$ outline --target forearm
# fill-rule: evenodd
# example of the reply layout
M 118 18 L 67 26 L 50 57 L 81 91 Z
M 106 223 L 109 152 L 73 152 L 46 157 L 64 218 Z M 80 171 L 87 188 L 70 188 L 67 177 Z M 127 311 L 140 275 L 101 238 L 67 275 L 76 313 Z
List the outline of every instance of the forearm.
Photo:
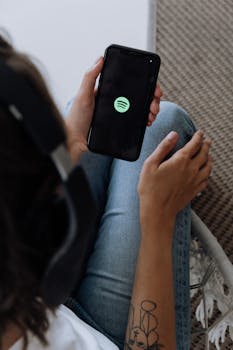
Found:
M 139 253 L 132 296 L 131 304 L 125 342 L 125 350 L 138 348 L 135 344 L 141 342 L 145 345 L 144 349 L 161 349 L 176 350 L 175 325 L 175 314 L 173 284 L 172 249 L 172 237 L 174 226 L 174 221 L 169 220 L 160 224 L 154 223 L 150 225 L 143 226 L 142 238 Z
M 76 165 L 79 161 L 82 155 L 88 150 L 87 146 L 86 146 L 82 143 L 72 143 L 74 144 L 69 144 L 68 148 L 69 150 L 70 155 L 72 162 L 73 165 Z

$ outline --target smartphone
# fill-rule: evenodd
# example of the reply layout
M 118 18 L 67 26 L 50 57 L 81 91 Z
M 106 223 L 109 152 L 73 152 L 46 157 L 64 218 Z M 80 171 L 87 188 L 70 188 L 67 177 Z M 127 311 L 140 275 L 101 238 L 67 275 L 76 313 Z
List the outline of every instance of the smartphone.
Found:
M 144 135 L 148 119 L 149 110 L 151 101 L 152 101 L 160 66 L 160 59 L 158 55 L 154 53 L 113 44 L 108 47 L 105 52 L 104 63 L 103 69 L 100 76 L 98 90 L 96 98 L 94 114 L 88 137 L 88 147 L 91 151 L 130 161 L 134 161 L 138 159 L 141 149 Z

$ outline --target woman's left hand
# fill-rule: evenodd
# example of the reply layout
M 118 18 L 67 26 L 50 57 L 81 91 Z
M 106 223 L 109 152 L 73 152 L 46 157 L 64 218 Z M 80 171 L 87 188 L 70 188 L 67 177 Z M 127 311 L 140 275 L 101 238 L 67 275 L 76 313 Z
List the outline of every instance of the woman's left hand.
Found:
M 150 106 L 150 113 L 149 111 L 147 126 L 151 126 L 154 121 L 155 121 L 156 117 L 160 110 L 160 100 L 163 95 L 163 93 L 159 85 L 160 84 L 157 84 L 155 89 L 153 99 Z
M 104 61 L 103 57 L 100 57 L 90 69 L 86 72 L 84 76 L 79 90 L 77 94 L 74 99 L 71 109 L 65 121 L 67 128 L 68 145 L 71 155 L 71 157 L 74 163 L 78 160 L 81 154 L 88 149 L 87 146 L 87 138 L 93 115 L 94 110 L 96 90 L 95 88 L 96 80 L 102 70 Z
M 93 115 L 95 103 L 95 98 L 97 90 L 95 88 L 96 80 L 100 73 L 103 67 L 104 62 L 104 58 L 100 57 L 93 66 L 86 72 L 84 76 L 79 90 L 75 98 L 70 111 L 66 119 L 66 123 L 68 139 L 68 145 L 71 155 L 71 157 L 74 163 L 79 159 L 80 155 L 88 149 L 87 144 L 87 138 Z M 149 112 L 147 125 L 151 126 L 157 115 L 159 111 L 160 99 L 162 96 L 162 92 L 158 84 L 157 85 L 154 94 L 153 99 L 150 106 L 150 112 Z

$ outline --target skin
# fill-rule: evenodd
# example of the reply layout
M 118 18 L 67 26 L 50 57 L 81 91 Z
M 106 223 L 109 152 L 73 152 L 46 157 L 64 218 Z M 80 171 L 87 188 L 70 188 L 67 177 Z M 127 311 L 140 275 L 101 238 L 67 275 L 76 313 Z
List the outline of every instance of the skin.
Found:
M 211 139 L 204 140 L 204 135 L 203 131 L 199 130 L 194 135 L 192 139 L 181 149 L 174 154 L 169 160 L 162 162 L 168 153 L 173 149 L 177 142 L 179 137 L 176 132 L 172 132 L 165 138 L 151 155 L 147 159 L 144 164 L 138 186 L 138 190 L 140 198 L 141 210 L 141 218 L 144 222 L 149 219 L 149 215 L 148 211 L 150 207 L 159 212 L 166 210 L 167 217 L 173 217 L 191 201 L 196 195 L 207 187 L 208 183 L 208 178 L 212 169 L 212 159 L 209 153 L 211 145 Z
M 211 140 L 203 140 L 203 131 L 197 131 L 189 143 L 175 153 L 168 161 L 162 161 L 174 147 L 178 139 L 178 133 L 172 132 L 166 137 L 144 163 L 141 173 L 138 188 L 140 203 L 141 240 L 131 302 L 134 313 L 130 312 L 125 342 L 125 350 L 144 349 L 163 349 L 176 350 L 176 344 L 174 288 L 173 281 L 172 242 L 175 223 L 177 213 L 182 209 L 201 191 L 206 188 L 212 167 L 212 160 L 209 154 Z M 145 323 L 141 309 L 142 302 L 146 301 L 157 306 L 149 315 L 151 323 Z M 146 334 L 145 328 L 151 327 L 151 334 Z M 155 215 L 151 215 L 151 208 L 153 208 Z
M 127 329 L 132 329 L 133 322 L 138 335 L 133 337 L 132 344 L 127 343 L 131 335 L 127 332 L 125 349 L 134 349 L 141 348 L 148 349 L 145 344 L 138 345 L 134 340 L 141 338 L 141 343 L 145 342 L 145 335 L 139 327 L 140 321 L 139 311 L 144 300 L 156 306 L 154 314 L 149 317 L 158 320 L 158 327 L 147 341 L 153 343 L 157 337 L 156 333 L 166 349 L 175 349 L 175 328 L 174 307 L 171 245 L 176 214 L 193 198 L 207 187 L 209 177 L 212 167 L 212 160 L 209 154 L 211 140 L 205 140 L 203 131 L 198 131 L 187 145 L 173 155 L 169 160 L 162 162 L 165 157 L 176 145 L 179 135 L 174 132 L 165 138 L 145 162 L 141 172 L 138 188 L 140 203 L 140 217 L 142 236 L 136 272 L 132 298 L 132 304 L 135 310 L 133 321 L 130 314 Z M 96 91 L 95 87 L 97 78 L 103 67 L 104 60 L 101 56 L 85 74 L 66 121 L 66 126 L 68 146 L 73 163 L 77 163 L 83 152 L 87 151 L 87 137 L 93 114 L 94 108 Z M 18 328 L 13 325 L 9 325 L 3 338 L 3 350 L 8 350 L 22 335 Z M 147 126 L 151 126 L 159 111 L 160 100 L 162 96 L 162 92 L 158 84 L 151 103 Z M 151 214 L 151 208 L 159 214 L 155 216 Z M 157 276 L 157 280 L 153 277 L 153 284 L 150 276 Z M 168 337 L 167 326 L 170 330 Z

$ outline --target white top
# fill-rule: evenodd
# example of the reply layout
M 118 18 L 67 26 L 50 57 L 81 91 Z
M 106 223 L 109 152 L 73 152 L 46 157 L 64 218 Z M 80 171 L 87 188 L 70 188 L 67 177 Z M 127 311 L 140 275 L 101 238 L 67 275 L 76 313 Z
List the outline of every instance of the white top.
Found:
M 27 350 L 44 350 L 42 349 L 51 350 L 119 350 L 118 347 L 102 334 L 84 322 L 76 316 L 73 312 L 63 305 L 57 309 L 55 316 L 50 313 L 49 314 L 50 327 L 47 333 L 47 339 L 49 343 L 48 347 L 43 347 L 36 337 L 30 334 L 29 335 L 29 344 Z M 23 342 L 21 338 L 20 340 L 16 342 L 9 350 L 22 350 Z

